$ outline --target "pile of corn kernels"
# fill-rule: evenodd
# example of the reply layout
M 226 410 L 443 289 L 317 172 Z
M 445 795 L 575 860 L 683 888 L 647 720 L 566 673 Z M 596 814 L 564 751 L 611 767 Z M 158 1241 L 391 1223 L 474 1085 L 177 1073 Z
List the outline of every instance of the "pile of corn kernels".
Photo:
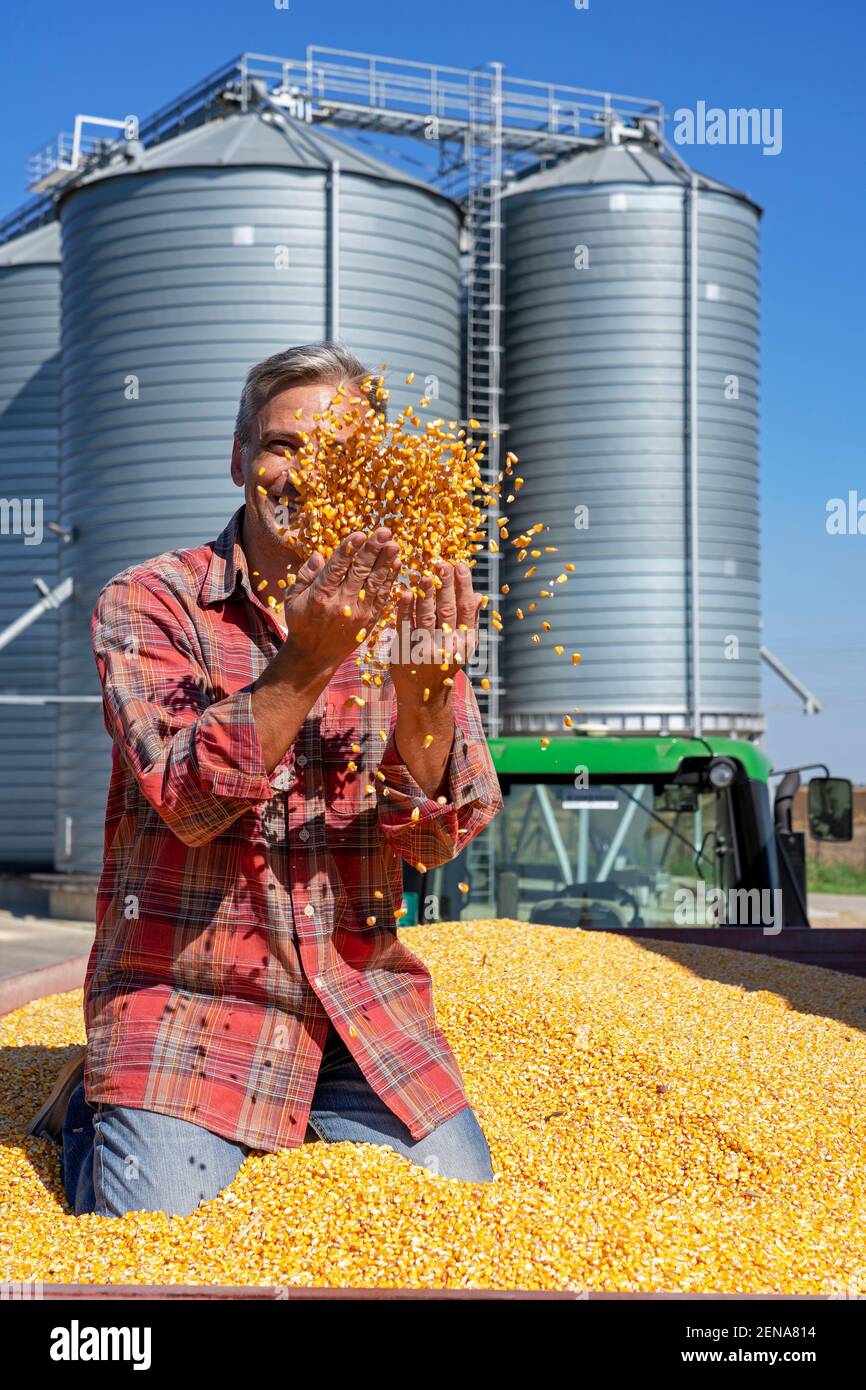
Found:
M 249 1156 L 232 1186 L 186 1219 L 139 1212 L 120 1219 L 70 1216 L 63 1200 L 54 1145 L 22 1134 L 72 1044 L 83 1040 L 79 992 L 40 1000 L 1 1020 L 3 1067 L 0 1097 L 0 1279 L 24 1281 L 219 1285 L 441 1287 L 481 1289 L 814 1293 L 844 1298 L 866 1296 L 866 1177 L 863 1160 L 863 1117 L 866 1112 L 866 981 L 731 951 L 500 921 L 404 928 L 399 935 L 432 969 L 439 1020 L 453 1046 L 471 1100 L 491 1147 L 496 1180 L 480 1186 L 434 1176 L 383 1146 L 315 1143 L 278 1154 Z

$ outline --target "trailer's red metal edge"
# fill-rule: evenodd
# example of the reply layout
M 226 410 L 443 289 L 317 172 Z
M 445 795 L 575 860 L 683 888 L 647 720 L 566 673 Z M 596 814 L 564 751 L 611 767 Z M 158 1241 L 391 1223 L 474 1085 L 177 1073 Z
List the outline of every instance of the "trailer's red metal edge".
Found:
M 84 982 L 88 957 L 85 953 L 55 963 L 16 974 L 0 979 L 0 1016 L 13 1011 L 46 995 L 64 992 L 80 988 Z
M 719 927 L 674 927 L 610 928 L 612 933 L 631 937 L 637 941 L 656 941 L 668 944 L 693 945 L 734 950 L 773 957 L 790 963 L 810 965 L 860 977 L 866 976 L 866 928 L 803 928 L 785 927 L 777 934 L 770 934 L 760 927 L 723 926 Z

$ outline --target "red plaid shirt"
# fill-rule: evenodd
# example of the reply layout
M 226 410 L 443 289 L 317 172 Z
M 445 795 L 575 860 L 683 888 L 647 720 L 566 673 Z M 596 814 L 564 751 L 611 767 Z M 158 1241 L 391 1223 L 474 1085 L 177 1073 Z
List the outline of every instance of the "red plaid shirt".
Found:
M 216 542 L 159 557 L 116 576 L 103 590 L 93 616 L 93 644 L 102 685 L 105 721 L 114 743 L 96 931 L 85 983 L 87 1099 L 178 1116 L 254 1148 L 272 1150 L 302 1145 L 330 1018 L 377 1094 L 419 1140 L 468 1104 L 459 1068 L 435 1020 L 430 972 L 398 938 L 394 915 L 402 900 L 402 860 L 433 866 L 449 861 L 495 817 L 502 803 L 472 686 L 463 670 L 454 677 L 453 705 L 457 729 L 448 767 L 449 795 L 444 806 L 427 796 L 401 760 L 393 737 L 397 703 L 389 677 L 381 687 L 363 685 L 354 655 L 345 660 L 310 711 L 286 757 L 268 775 L 251 710 L 251 687 L 279 649 L 284 634 L 252 590 L 239 538 L 242 507 Z M 345 703 L 355 693 L 367 701 L 363 707 Z

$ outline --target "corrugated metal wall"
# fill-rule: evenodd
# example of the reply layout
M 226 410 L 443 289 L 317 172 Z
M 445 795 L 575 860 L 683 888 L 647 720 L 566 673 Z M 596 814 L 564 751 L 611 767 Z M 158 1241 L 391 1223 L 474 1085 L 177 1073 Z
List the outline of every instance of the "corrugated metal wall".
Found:
M 46 528 L 49 520 L 57 520 L 59 400 L 60 279 L 58 228 L 54 224 L 0 246 L 0 506 L 0 630 L 39 600 L 32 581 L 39 576 L 52 588 L 58 581 L 57 540 Z M 56 747 L 56 705 L 20 705 L 0 703 L 0 866 L 11 868 L 50 868 L 53 854 Z M 17 696 L 55 693 L 57 688 L 58 614 L 47 613 L 0 652 L 0 694 Z M 28 543 L 23 533 L 25 525 L 33 540 Z
M 98 690 L 89 639 L 89 618 L 99 590 L 114 573 L 163 551 L 214 538 L 243 498 L 227 476 L 233 425 L 242 380 L 251 364 L 281 348 L 327 335 L 327 174 L 320 169 L 227 167 L 176 169 L 103 179 L 68 195 L 62 206 L 64 266 L 62 486 L 64 521 L 75 526 L 79 540 L 70 550 L 77 595 L 64 611 L 61 650 L 62 688 L 78 694 Z M 412 369 L 439 379 L 435 414 L 453 415 L 459 409 L 458 215 L 453 205 L 415 185 L 343 173 L 340 180 L 340 337 L 374 367 L 386 360 L 396 384 Z M 60 716 L 58 869 L 95 872 L 100 867 L 109 745 L 98 708 L 67 705 Z
M 505 731 L 563 727 L 561 715 L 574 709 L 613 728 L 678 729 L 689 725 L 688 532 L 688 244 L 687 191 L 667 172 L 668 187 L 654 182 L 581 183 L 581 155 L 553 182 L 506 197 L 506 409 L 509 445 L 521 456 L 526 485 L 510 510 L 512 536 L 539 520 L 550 523 L 542 542 L 559 546 L 559 554 L 540 560 L 538 577 L 522 581 L 511 549 L 505 577 L 511 585 L 504 651 Z M 757 487 L 757 210 L 737 197 L 704 188 L 700 195 L 699 411 L 701 658 L 705 728 L 748 730 L 759 725 L 759 577 Z M 537 595 L 566 559 L 574 561 L 577 573 L 547 601 Z M 538 647 L 530 641 L 542 617 L 554 625 Z M 539 608 L 521 624 L 512 615 L 534 598 Z M 737 377 L 738 399 L 726 399 L 726 378 Z M 572 650 L 580 650 L 584 661 L 576 673 L 569 660 Z M 551 652 L 556 641 L 567 647 L 562 659 Z

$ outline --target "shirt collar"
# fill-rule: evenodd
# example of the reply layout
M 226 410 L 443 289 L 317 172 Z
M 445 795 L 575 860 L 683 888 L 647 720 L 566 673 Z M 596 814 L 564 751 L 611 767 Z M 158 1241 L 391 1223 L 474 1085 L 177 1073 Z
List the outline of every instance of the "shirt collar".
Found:
M 239 582 L 246 596 L 252 598 L 247 562 L 241 543 L 241 532 L 245 509 L 243 504 L 233 516 L 224 530 L 211 546 L 211 555 L 199 593 L 200 602 L 204 606 L 233 599 Z

